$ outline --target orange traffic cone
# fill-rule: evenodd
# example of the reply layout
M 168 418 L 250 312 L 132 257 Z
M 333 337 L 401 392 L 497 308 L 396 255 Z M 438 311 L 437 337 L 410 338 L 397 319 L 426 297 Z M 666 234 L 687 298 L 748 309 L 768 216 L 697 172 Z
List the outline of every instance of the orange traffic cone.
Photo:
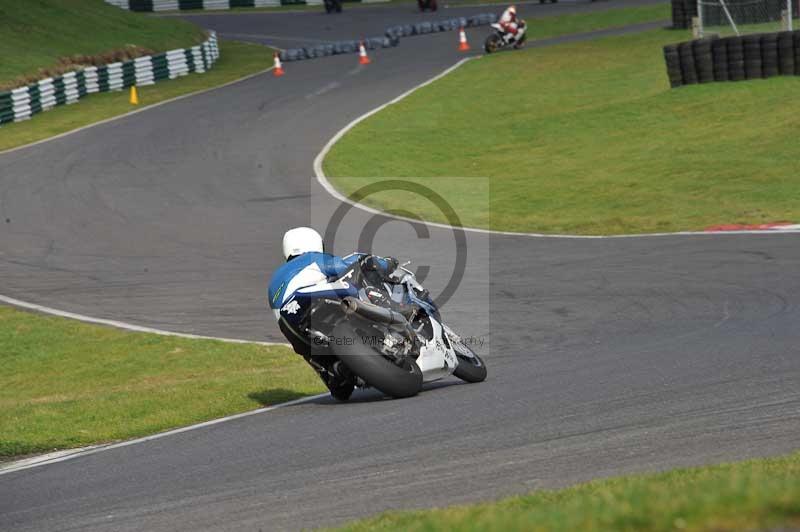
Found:
M 370 64 L 370 60 L 367 54 L 365 46 L 363 41 L 360 41 L 359 46 L 359 64 L 363 65 Z
M 274 52 L 274 64 L 273 73 L 274 77 L 279 77 L 284 75 L 285 73 L 282 67 L 282 64 L 280 60 L 278 52 Z
M 459 31 L 459 51 L 469 51 L 470 47 L 468 43 L 465 31 L 463 25 Z

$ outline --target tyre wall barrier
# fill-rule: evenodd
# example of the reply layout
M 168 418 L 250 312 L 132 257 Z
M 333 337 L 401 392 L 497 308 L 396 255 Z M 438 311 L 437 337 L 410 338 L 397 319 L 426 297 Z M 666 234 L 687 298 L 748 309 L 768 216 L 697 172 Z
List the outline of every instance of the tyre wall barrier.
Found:
M 763 8 L 757 9 L 746 9 L 738 14 L 743 18 L 737 23 L 748 24 L 760 23 L 778 19 L 786 5 L 786 0 L 732 0 L 728 0 L 728 5 L 744 4 L 753 5 L 757 2 L 762 2 Z M 697 0 L 671 0 L 672 24 L 674 29 L 690 29 L 692 25 L 692 19 L 698 16 Z M 721 10 L 708 10 L 704 15 L 705 26 L 714 26 L 727 25 L 728 21 L 723 18 L 725 13 Z M 795 18 L 800 12 L 800 0 L 793 0 L 792 7 Z
M 672 88 L 699 83 L 748 80 L 790 75 L 800 75 L 800 30 L 719 38 L 714 37 L 664 46 L 663 50 L 669 82 Z
M 467 17 L 459 17 L 434 21 L 426 21 L 415 24 L 397 25 L 387 28 L 383 36 L 362 39 L 366 49 L 387 48 L 398 46 L 401 37 L 405 37 L 457 30 L 461 28 L 474 27 L 490 24 L 496 22 L 498 17 L 495 13 L 486 13 Z M 280 52 L 281 61 L 295 61 L 335 55 L 357 53 L 360 40 L 349 40 L 305 47 L 285 49 Z
M 692 25 L 692 18 L 697 16 L 697 0 L 671 0 L 672 22 L 672 26 L 676 29 L 689 29 Z
M 89 67 L 64 74 L 58 77 L 43 79 L 36 83 L 7 92 L 0 92 L 0 124 L 23 121 L 38 113 L 49 110 L 58 105 L 75 103 L 89 93 L 116 91 L 135 85 L 141 86 L 150 85 L 165 79 L 173 79 L 194 72 L 201 73 L 211 68 L 219 57 L 219 52 L 216 33 L 212 31 L 205 43 L 190 48 L 173 50 L 164 53 L 141 57 L 130 61 L 113 63 L 97 67 Z
M 124 9 L 141 12 L 187 10 L 223 10 L 241 7 L 276 7 L 290 5 L 322 5 L 323 0 L 104 0 L 108 3 Z M 386 2 L 390 0 L 344 0 L 348 2 L 355 2 L 372 3 Z

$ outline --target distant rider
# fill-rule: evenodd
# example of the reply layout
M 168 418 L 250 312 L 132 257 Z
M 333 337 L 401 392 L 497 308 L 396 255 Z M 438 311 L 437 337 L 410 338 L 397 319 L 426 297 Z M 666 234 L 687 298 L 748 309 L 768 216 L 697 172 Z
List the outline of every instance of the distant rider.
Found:
M 508 44 L 515 40 L 515 47 L 520 47 L 522 43 L 522 37 L 525 31 L 525 25 L 523 21 L 517 17 L 516 7 L 512 4 L 500 15 L 499 23 L 504 32 L 503 37 Z
M 359 253 L 355 253 L 343 258 L 324 252 L 323 240 L 318 232 L 309 227 L 299 227 L 287 231 L 283 238 L 283 254 L 286 262 L 273 273 L 268 290 L 269 303 L 277 319 L 280 330 L 289 341 L 296 352 L 302 356 L 317 370 L 334 397 L 346 399 L 352 393 L 354 385 L 347 375 L 341 364 L 325 356 L 312 353 L 312 348 L 303 331 L 296 331 L 280 316 L 280 310 L 284 303 L 288 301 L 297 290 L 318 284 L 332 281 L 341 277 L 355 262 L 362 260 L 363 269 L 373 272 L 381 280 L 391 281 L 391 275 L 397 267 L 398 262 L 392 258 L 385 258 Z

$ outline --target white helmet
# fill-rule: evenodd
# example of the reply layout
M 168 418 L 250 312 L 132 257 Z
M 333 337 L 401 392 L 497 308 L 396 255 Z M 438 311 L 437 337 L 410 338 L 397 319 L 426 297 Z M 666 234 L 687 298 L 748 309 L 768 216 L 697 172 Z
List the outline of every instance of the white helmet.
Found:
M 323 243 L 322 238 L 318 232 L 311 228 L 305 227 L 297 227 L 286 232 L 283 238 L 283 253 L 286 260 L 298 255 L 309 252 L 323 252 Z
M 515 15 L 516 15 L 516 7 L 513 5 L 511 5 L 508 9 L 509 13 Z

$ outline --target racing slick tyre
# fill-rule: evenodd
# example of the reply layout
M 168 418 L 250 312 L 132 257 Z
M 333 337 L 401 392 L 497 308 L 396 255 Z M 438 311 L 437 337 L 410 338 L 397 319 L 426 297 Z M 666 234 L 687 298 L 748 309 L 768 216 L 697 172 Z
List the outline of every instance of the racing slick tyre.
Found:
M 501 37 L 495 33 L 491 33 L 486 39 L 484 44 L 484 48 L 487 53 L 493 53 L 497 51 L 501 46 Z
M 421 390 L 423 378 L 421 371 L 414 360 L 406 358 L 402 365 L 398 365 L 386 358 L 368 342 L 363 339 L 375 337 L 376 331 L 369 322 L 358 319 L 351 319 L 340 322 L 334 328 L 331 336 L 336 340 L 331 345 L 332 351 L 351 372 L 365 381 L 367 385 L 375 388 L 387 395 L 396 398 L 402 398 L 414 396 Z
M 453 374 L 458 378 L 469 383 L 475 383 L 484 381 L 487 376 L 487 370 L 485 365 L 482 360 L 471 348 L 461 341 L 450 341 L 458 359 L 458 364 Z

